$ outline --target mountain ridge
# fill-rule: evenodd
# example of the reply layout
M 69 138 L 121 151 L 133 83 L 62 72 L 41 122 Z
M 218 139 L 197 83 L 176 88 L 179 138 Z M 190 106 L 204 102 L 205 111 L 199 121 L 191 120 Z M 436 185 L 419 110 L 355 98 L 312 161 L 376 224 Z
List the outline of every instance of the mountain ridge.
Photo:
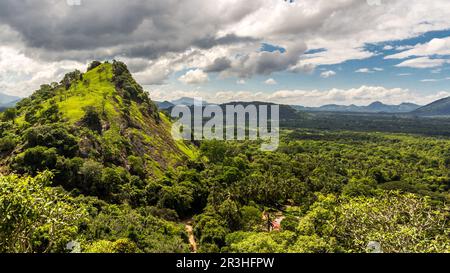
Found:
M 7 95 L 7 94 L 0 93 L 0 109 L 10 108 L 15 106 L 15 104 L 21 100 L 21 98 L 16 96 Z
M 408 113 L 420 108 L 421 106 L 413 103 L 405 102 L 397 105 L 393 105 L 385 104 L 379 101 L 376 101 L 366 106 L 358 106 L 354 104 L 348 105 L 329 104 L 318 107 L 307 107 L 299 105 L 287 105 L 296 110 L 302 111 L 319 112 L 333 112 L 376 113 Z M 156 102 L 160 110 L 170 110 L 173 106 L 178 105 L 183 105 L 190 106 L 194 105 L 194 98 L 184 97 L 179 99 L 171 101 Z M 252 102 L 241 101 L 235 101 L 233 102 L 221 103 L 217 105 L 238 104 L 242 104 L 247 105 Z M 263 103 L 266 104 L 275 104 L 271 102 L 253 102 L 259 104 Z M 209 102 L 203 102 L 203 105 L 209 105 Z
M 448 98 L 443 98 L 433 102 L 429 104 L 419 108 L 412 112 L 412 114 L 420 116 L 450 116 L 450 97 L 446 97 Z
M 293 108 L 297 110 L 317 112 L 349 112 L 372 113 L 406 113 L 411 112 L 421 107 L 421 106 L 416 104 L 407 102 L 396 105 L 391 105 L 385 104 L 379 101 L 376 101 L 366 106 L 358 106 L 353 104 L 349 105 L 345 105 L 331 104 L 325 105 L 318 107 L 307 107 L 295 105 L 292 105 Z

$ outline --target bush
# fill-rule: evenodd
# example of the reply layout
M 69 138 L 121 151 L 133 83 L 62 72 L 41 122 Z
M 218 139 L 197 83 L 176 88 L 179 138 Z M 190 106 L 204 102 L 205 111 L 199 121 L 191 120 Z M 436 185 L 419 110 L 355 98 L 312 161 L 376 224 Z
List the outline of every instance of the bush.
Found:
M 44 146 L 50 148 L 56 148 L 60 154 L 69 157 L 75 156 L 79 148 L 77 139 L 72 134 L 68 132 L 67 128 L 63 125 L 59 124 L 53 124 L 51 125 L 45 125 L 33 127 L 25 131 L 23 136 L 23 140 L 27 143 L 27 147 Z
M 85 114 L 81 121 L 82 124 L 91 130 L 101 134 L 102 131 L 102 125 L 100 117 L 95 107 L 89 106 L 84 108 Z
M 297 225 L 298 227 L 299 220 L 297 217 L 289 215 L 281 221 L 281 226 L 282 230 L 295 231 L 296 231 Z
M 0 152 L 7 152 L 11 151 L 15 148 L 17 144 L 17 140 L 12 136 L 6 136 L 2 138 L 0 138 Z
M 58 154 L 56 148 L 50 148 L 39 146 L 25 150 L 22 154 L 19 154 L 14 160 L 13 169 L 17 170 L 22 173 L 36 174 L 39 171 L 50 170 L 54 170 L 56 166 L 58 158 Z

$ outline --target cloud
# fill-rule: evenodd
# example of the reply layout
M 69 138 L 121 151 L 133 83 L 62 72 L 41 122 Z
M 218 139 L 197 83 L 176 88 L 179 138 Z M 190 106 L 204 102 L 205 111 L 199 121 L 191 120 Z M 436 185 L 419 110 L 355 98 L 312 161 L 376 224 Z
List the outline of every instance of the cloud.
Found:
M 404 59 L 410 57 L 420 57 L 438 55 L 450 55 L 450 37 L 445 38 L 435 38 L 428 42 L 422 44 L 418 44 L 414 46 L 408 50 L 395 54 L 386 56 L 385 59 Z
M 277 81 L 272 78 L 268 79 L 264 82 L 266 85 L 276 85 L 277 83 Z
M 355 71 L 357 73 L 373 73 L 373 71 L 367 68 L 362 68 Z
M 28 57 L 18 50 L 8 47 L 0 47 L 0 91 L 1 93 L 23 97 L 28 95 L 35 90 L 42 84 L 61 80 L 64 74 L 70 71 L 77 69 L 81 70 L 86 68 L 87 64 L 71 61 L 49 62 L 35 60 Z
M 372 73 L 384 71 L 384 70 L 385 69 L 376 67 L 371 69 L 367 68 L 362 68 L 355 71 L 357 73 Z
M 196 70 L 191 70 L 179 78 L 179 82 L 180 81 L 186 84 L 198 84 L 205 83 L 209 81 L 209 78 L 207 74 L 203 71 L 199 69 L 194 69 Z
M 24 84 L 24 78 L 34 75 L 29 71 L 25 77 L 18 70 L 0 78 L 1 91 L 18 92 L 29 94 L 42 83 L 55 80 L 61 65 L 73 64 L 73 68 L 82 66 L 94 59 L 105 60 L 116 58 L 130 63 L 130 68 L 142 84 L 166 84 L 169 77 L 177 72 L 189 69 L 199 69 L 207 73 L 219 73 L 221 77 L 233 77 L 248 78 L 258 75 L 269 75 L 275 72 L 310 73 L 318 66 L 339 64 L 352 60 L 362 60 L 377 55 L 365 45 L 412 38 L 427 32 L 449 29 L 448 11 L 450 7 L 449 0 L 434 0 L 432 4 L 419 0 L 384 1 L 378 6 L 367 5 L 367 1 L 349 0 L 332 1 L 324 0 L 308 0 L 289 2 L 278 0 L 258 0 L 252 1 L 230 0 L 167 0 L 163 1 L 151 0 L 100 0 L 92 1 L 82 0 L 82 6 L 70 6 L 64 1 L 49 0 L 29 1 L 3 0 L 0 4 L 0 46 L 20 52 L 24 58 L 17 59 L 19 67 L 41 67 L 35 71 L 41 75 Z M 441 38 L 426 45 L 410 48 L 395 48 L 399 53 L 396 58 L 402 59 L 420 57 L 430 57 L 429 53 L 442 54 L 448 52 L 448 38 Z M 269 43 L 287 49 L 285 53 L 260 51 L 261 43 Z M 303 54 L 308 49 L 323 49 L 311 54 Z
M 285 52 L 274 51 L 272 52 L 263 51 L 257 52 L 251 52 L 247 54 L 242 54 L 234 59 L 229 70 L 225 75 L 230 76 L 237 76 L 243 78 L 248 78 L 257 75 L 269 75 L 275 72 L 288 70 L 291 68 L 296 69 L 300 61 L 301 56 L 307 49 L 306 45 L 300 41 L 299 41 L 287 47 Z
M 222 57 L 215 59 L 212 64 L 209 65 L 205 68 L 205 72 L 221 72 L 231 67 L 231 61 L 226 57 Z
M 443 78 L 435 79 L 437 78 L 431 79 L 422 79 L 421 82 L 436 82 L 450 80 L 450 77 L 445 77 L 447 78 Z
M 239 79 L 239 81 L 238 79 L 236 83 L 240 85 L 242 85 L 246 84 L 246 81 L 243 79 Z
M 320 74 L 320 77 L 323 78 L 328 78 L 332 77 L 336 75 L 336 72 L 331 70 L 327 71 L 325 71 Z
M 439 79 L 422 79 L 421 82 L 434 82 L 441 81 Z
M 352 104 L 359 105 L 367 105 L 375 101 L 380 101 L 387 104 L 399 104 L 405 102 L 410 102 L 424 105 L 441 98 L 450 97 L 450 91 L 441 91 L 434 94 L 425 94 L 407 89 L 401 88 L 387 88 L 379 86 L 361 86 L 356 88 L 344 89 L 333 88 L 328 90 L 281 90 L 271 93 L 244 91 L 221 91 L 214 93 L 208 92 L 156 91 L 152 92 L 152 99 L 161 101 L 166 100 L 172 100 L 183 96 L 194 97 L 201 97 L 208 102 L 217 103 L 222 103 L 234 101 L 261 101 L 292 105 L 315 106 L 320 106 L 328 104 L 335 104 L 348 105 Z
M 396 65 L 396 67 L 401 67 L 420 68 L 432 68 L 439 67 L 448 62 L 447 60 L 443 59 L 431 59 L 427 57 L 420 57 L 418 58 L 410 59 L 402 62 L 402 63 Z

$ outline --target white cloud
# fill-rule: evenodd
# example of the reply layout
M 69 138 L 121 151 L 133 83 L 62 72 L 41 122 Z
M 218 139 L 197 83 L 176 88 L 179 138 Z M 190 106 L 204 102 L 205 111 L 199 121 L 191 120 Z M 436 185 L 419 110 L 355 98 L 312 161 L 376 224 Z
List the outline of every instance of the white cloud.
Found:
M 196 70 L 191 70 L 189 71 L 184 75 L 179 78 L 180 81 L 186 84 L 199 84 L 204 83 L 209 81 L 209 78 L 207 74 L 203 71 L 199 69 L 194 69 Z
M 402 62 L 402 63 L 396 65 L 396 67 L 401 67 L 420 68 L 432 68 L 439 67 L 448 62 L 447 60 L 443 59 L 431 59 L 427 57 L 420 57 L 418 58 L 410 59 Z
M 436 82 L 450 80 L 450 77 L 445 77 L 447 78 L 441 78 L 435 79 L 437 78 L 429 79 L 422 79 L 421 82 Z
M 327 71 L 325 71 L 320 74 L 320 77 L 324 78 L 328 78 L 332 77 L 336 75 L 336 72 L 331 70 Z
M 239 81 L 238 79 L 236 83 L 240 85 L 245 85 L 246 83 L 247 82 L 243 79 L 239 79 Z
M 422 79 L 421 82 L 435 82 L 440 81 L 440 79 Z
M 85 69 L 87 64 L 71 61 L 49 62 L 35 60 L 28 57 L 19 50 L 8 47 L 0 47 L 0 92 L 6 94 L 24 97 L 28 95 L 35 90 L 41 85 L 61 80 L 64 74 L 75 69 Z
M 355 71 L 357 73 L 373 73 L 373 71 L 367 68 L 362 68 Z
M 385 59 L 403 59 L 414 56 L 415 57 L 420 57 L 438 55 L 450 55 L 450 37 L 445 38 L 436 38 L 426 43 L 418 44 L 410 49 L 396 54 L 386 56 Z
M 405 50 L 410 49 L 415 47 L 411 45 L 404 45 L 400 46 L 397 46 L 395 49 L 395 50 L 400 51 L 401 51 Z
M 357 73 L 372 73 L 384 71 L 384 69 L 382 68 L 375 67 L 371 69 L 367 68 L 362 68 L 355 71 Z
M 264 82 L 266 85 L 276 85 L 277 83 L 277 81 L 272 78 L 268 79 Z

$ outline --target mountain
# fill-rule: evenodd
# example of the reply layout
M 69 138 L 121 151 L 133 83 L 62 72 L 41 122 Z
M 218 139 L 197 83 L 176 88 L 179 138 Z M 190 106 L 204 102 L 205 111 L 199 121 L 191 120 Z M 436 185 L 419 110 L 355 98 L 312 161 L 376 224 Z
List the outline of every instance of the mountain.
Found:
M 3 108 L 7 108 L 14 107 L 15 104 L 19 101 L 20 101 L 20 98 L 15 96 L 12 96 L 0 93 L 0 109 Z
M 132 189 L 145 184 L 146 179 L 163 177 L 165 171 L 184 164 L 196 155 L 196 149 L 186 142 L 173 140 L 171 132 L 171 121 L 165 114 L 159 113 L 157 107 L 144 90 L 135 81 L 123 62 L 108 63 L 93 62 L 86 73 L 76 71 L 66 74 L 60 83 L 44 85 L 31 96 L 19 102 L 12 114 L 0 116 L 0 120 L 4 120 L 0 134 L 0 173 L 14 173 L 35 175 L 42 170 L 52 170 L 55 175 L 54 183 L 70 190 L 74 189 L 88 195 L 93 195 L 109 200 L 116 200 L 129 182 Z
M 298 112 L 297 110 L 292 107 L 288 105 L 279 105 L 279 116 L 280 120 L 284 121 L 289 120 L 296 120 L 306 117 L 305 113 Z M 257 106 L 257 109 L 262 105 L 268 106 L 275 105 L 274 103 L 262 102 L 257 101 L 249 102 L 241 102 L 237 101 L 235 102 L 231 102 L 220 104 L 219 105 L 224 113 L 225 115 L 227 106 L 234 106 L 241 105 L 244 107 L 251 105 Z M 173 103 L 171 107 L 163 108 L 159 108 L 161 109 L 170 112 L 175 105 Z M 209 103 L 203 102 L 203 108 L 208 105 L 215 105 Z M 194 111 L 193 109 L 194 105 L 185 105 L 190 107 L 192 112 Z M 268 112 L 268 116 L 270 119 L 271 113 L 270 108 Z
M 157 104 L 158 108 L 162 110 L 166 110 L 173 107 L 174 106 L 175 106 L 174 104 L 168 101 L 163 101 L 165 102 L 154 102 Z
M 195 103 L 194 98 L 184 97 L 181 98 L 170 102 L 171 103 L 174 105 L 180 105 L 193 106 L 194 104 L 198 105 L 198 102 L 196 102 Z M 204 105 L 208 105 L 209 103 L 205 101 L 202 101 L 203 106 Z
M 294 120 L 304 117 L 303 113 L 300 113 L 293 108 L 288 105 L 279 105 L 279 116 L 280 120 Z M 254 102 L 231 102 L 225 103 L 220 105 L 224 112 L 225 112 L 226 106 L 229 105 L 234 105 L 232 106 L 241 105 L 245 107 L 249 105 L 254 105 L 258 108 L 262 105 L 275 105 L 274 103 L 262 102 L 256 101 L 252 101 Z M 269 109 L 268 113 L 269 119 L 271 111 Z
M 345 112 L 368 113 L 408 113 L 417 109 L 421 106 L 411 103 L 404 103 L 397 105 L 388 105 L 378 101 L 374 102 L 367 106 L 345 105 L 338 105 L 334 104 L 326 105 L 319 107 L 290 106 L 297 110 L 303 111 L 324 112 Z
M 420 116 L 450 116 L 450 97 L 448 97 L 436 101 L 429 104 L 413 111 L 412 114 Z

